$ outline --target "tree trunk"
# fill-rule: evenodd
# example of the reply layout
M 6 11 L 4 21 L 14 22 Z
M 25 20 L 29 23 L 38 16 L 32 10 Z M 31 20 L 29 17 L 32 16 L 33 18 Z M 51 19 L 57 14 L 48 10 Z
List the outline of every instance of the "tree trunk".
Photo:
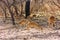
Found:
M 7 18 L 6 10 L 5 9 L 1 7 L 3 10 L 5 14 L 5 18 L 4 22 L 6 22 Z
M 26 19 L 30 14 L 30 1 L 27 1 L 25 7 L 26 18 L 25 16 Z
M 16 14 L 18 17 L 18 13 L 16 5 L 15 7 L 14 5 Z
M 11 11 L 9 7 L 9 10 L 12 20 L 13 25 L 15 25 L 15 22 L 14 15 Z
M 23 12 L 23 4 L 21 2 L 21 16 Z

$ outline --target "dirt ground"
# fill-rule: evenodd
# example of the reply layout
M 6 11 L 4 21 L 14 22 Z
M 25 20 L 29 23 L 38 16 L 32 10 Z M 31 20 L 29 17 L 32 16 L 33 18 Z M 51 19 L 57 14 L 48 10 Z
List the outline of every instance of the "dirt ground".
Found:
M 34 29 L 36 28 L 32 28 L 29 30 L 24 30 L 23 28 L 23 31 L 20 27 L 16 26 L 18 27 L 12 25 L 10 22 L 10 24 L 2 22 L 1 20 L 0 23 L 0 40 L 60 40 L 60 29 L 50 30 L 49 31 L 46 27 L 47 30 L 42 31 L 44 32 Z M 47 26 L 45 22 L 45 24 L 43 23 L 40 25 Z M 59 26 L 59 22 L 57 22 L 58 26 L 57 27 Z M 36 21 L 36 20 L 35 19 L 35 21 Z M 37 23 L 38 23 L 38 22 L 37 21 Z

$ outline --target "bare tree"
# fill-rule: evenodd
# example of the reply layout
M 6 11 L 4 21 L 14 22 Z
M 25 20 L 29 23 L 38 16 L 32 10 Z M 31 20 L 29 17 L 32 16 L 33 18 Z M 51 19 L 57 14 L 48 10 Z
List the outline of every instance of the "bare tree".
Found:
M 3 6 L 3 3 L 0 2 L 0 7 L 1 7 L 3 12 L 5 12 L 3 14 L 5 15 L 5 19 L 4 22 L 6 22 L 7 18 L 6 7 Z
M 13 15 L 14 15 L 10 8 L 11 6 L 11 5 L 8 0 L 4 1 L 5 0 L 0 0 L 0 2 L 4 3 L 4 4 L 8 9 L 11 16 L 13 25 L 15 25 L 15 24 L 14 20 L 15 22 L 14 17 Z
M 13 0 L 13 4 L 12 5 L 14 6 L 17 17 L 19 15 L 17 6 L 15 5 L 17 4 L 15 0 Z
M 21 16 L 23 12 L 23 5 L 22 0 L 20 0 L 21 2 Z
M 59 4 L 58 0 L 53 0 L 53 2 L 56 6 L 60 8 L 60 4 Z
M 21 15 L 19 16 L 23 16 L 24 11 L 23 13 L 23 6 L 24 8 L 23 3 L 27 1 L 25 0 L 20 0 L 20 4 L 21 10 Z

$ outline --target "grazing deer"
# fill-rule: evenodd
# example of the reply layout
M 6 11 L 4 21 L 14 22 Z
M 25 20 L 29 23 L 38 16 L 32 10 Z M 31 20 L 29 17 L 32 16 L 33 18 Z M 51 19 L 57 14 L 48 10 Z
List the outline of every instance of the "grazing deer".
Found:
M 26 28 L 26 30 L 30 30 L 30 28 L 36 28 L 38 30 L 42 30 L 43 29 L 38 23 L 25 19 L 23 21 L 22 19 L 19 23 L 20 26 L 23 27 L 25 26 Z
M 50 16 L 50 18 L 48 20 L 49 27 L 54 27 L 55 25 L 56 18 L 54 16 Z
M 36 28 L 38 30 L 43 30 L 43 28 L 37 23 L 32 21 L 29 23 L 28 24 L 26 28 L 28 30 L 31 28 Z
M 20 26 L 25 26 L 30 22 L 26 19 L 22 19 L 19 23 Z

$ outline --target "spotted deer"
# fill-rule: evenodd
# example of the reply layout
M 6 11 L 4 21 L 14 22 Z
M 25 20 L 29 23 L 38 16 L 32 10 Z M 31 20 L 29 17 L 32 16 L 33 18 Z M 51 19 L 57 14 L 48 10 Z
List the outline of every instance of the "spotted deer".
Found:
M 54 16 L 50 16 L 50 18 L 48 20 L 49 27 L 54 27 L 55 26 L 56 18 Z
M 43 30 L 42 26 L 41 26 L 37 23 L 32 21 L 29 23 L 28 24 L 26 28 L 28 30 L 30 30 L 30 28 L 34 28 L 38 30 Z
M 22 20 L 19 22 L 20 26 L 25 26 L 26 28 L 26 30 L 30 30 L 30 28 L 34 28 L 38 30 L 43 30 L 43 27 L 41 26 L 37 23 L 36 22 L 24 19 L 25 20 Z

